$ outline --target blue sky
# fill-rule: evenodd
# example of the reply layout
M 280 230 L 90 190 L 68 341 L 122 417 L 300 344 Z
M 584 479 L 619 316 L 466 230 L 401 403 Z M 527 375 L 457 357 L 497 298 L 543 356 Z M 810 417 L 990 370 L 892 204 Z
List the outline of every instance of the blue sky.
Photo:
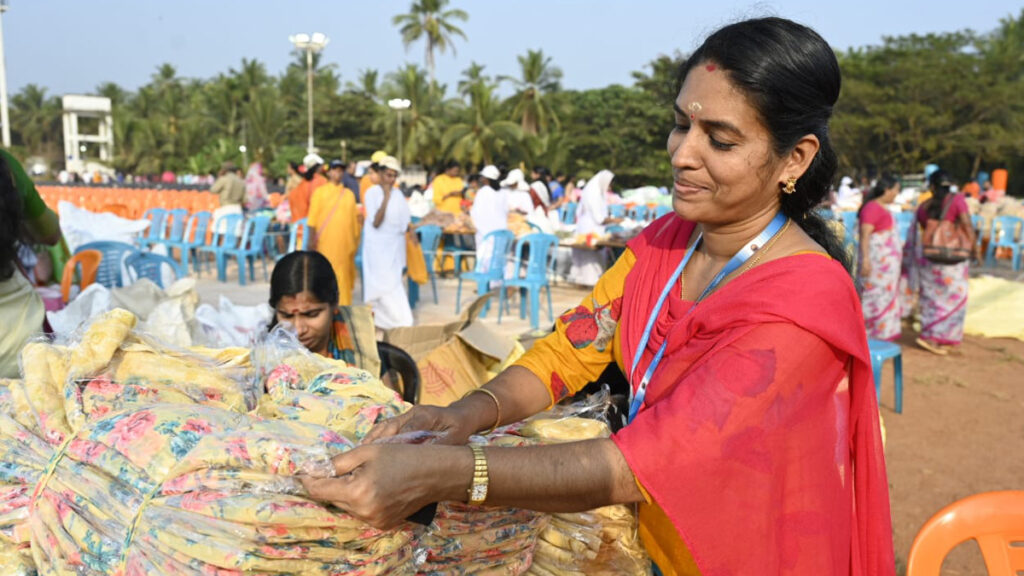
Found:
M 289 34 L 319 31 L 331 37 L 323 59 L 336 65 L 344 81 L 354 81 L 360 69 L 377 68 L 384 74 L 407 61 L 423 64 L 422 44 L 405 50 L 390 17 L 407 10 L 410 0 L 319 1 L 219 0 L 9 0 L 10 9 L 2 16 L 9 88 L 12 93 L 31 82 L 47 88 L 50 94 L 89 93 L 102 81 L 114 81 L 131 90 L 146 82 L 160 63 L 171 62 L 183 77 L 208 78 L 237 65 L 243 57 L 261 59 L 273 75 L 282 71 L 290 59 Z M 437 56 L 437 76 L 453 90 L 460 74 L 473 60 L 485 64 L 487 74 L 518 75 L 517 55 L 541 47 L 564 72 L 563 86 L 577 89 L 632 83 L 630 74 L 660 54 L 693 50 L 704 36 L 723 24 L 749 16 L 776 15 L 791 18 L 816 28 L 833 46 L 842 49 L 879 43 L 884 35 L 954 31 L 967 28 L 984 32 L 997 28 L 1000 19 L 1021 12 L 1020 0 L 929 1 L 905 2 L 897 0 L 798 0 L 770 2 L 638 0 L 453 0 L 452 6 L 466 10 L 471 17 L 462 27 L 469 41 L 456 40 L 457 55 L 448 53 Z

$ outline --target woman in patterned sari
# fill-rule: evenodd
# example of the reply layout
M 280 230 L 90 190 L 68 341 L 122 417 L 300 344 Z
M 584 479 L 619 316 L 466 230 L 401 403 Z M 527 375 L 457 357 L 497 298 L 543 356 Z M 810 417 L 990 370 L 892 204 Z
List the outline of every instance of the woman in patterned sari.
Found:
M 921 333 L 915 342 L 922 348 L 939 355 L 945 355 L 962 341 L 968 293 L 969 261 L 952 264 L 935 263 L 921 256 L 919 246 L 922 242 L 920 231 L 916 225 L 912 230 L 914 241 L 908 242 L 909 258 L 917 268 L 915 276 L 918 285 L 921 320 Z M 953 181 L 943 169 L 930 174 L 929 182 L 933 196 L 917 208 L 916 222 L 922 229 L 929 219 L 941 219 L 954 223 L 966 230 L 972 247 L 975 239 L 968 206 L 962 195 L 949 192 Z
M 902 255 L 897 226 L 891 212 L 885 207 L 893 202 L 900 190 L 900 184 L 894 177 L 886 175 L 881 177 L 869 193 L 858 214 L 860 237 L 859 269 L 860 277 L 860 292 L 866 330 L 869 338 L 883 340 L 896 340 L 900 335 L 901 309 L 898 297 Z
M 557 512 L 581 511 L 616 503 L 638 503 L 641 539 L 664 575 L 763 574 L 894 575 L 888 491 L 875 396 L 862 316 L 841 243 L 813 210 L 826 196 L 837 165 L 827 125 L 840 90 L 839 66 L 829 45 L 811 29 L 776 17 L 738 22 L 716 32 L 684 62 L 668 146 L 674 182 L 673 211 L 646 227 L 578 307 L 561 316 L 554 331 L 493 380 L 447 408 L 422 406 L 378 425 L 362 446 L 334 458 L 335 478 L 306 479 L 307 492 L 379 527 L 393 526 L 427 503 L 448 499 Z M 630 378 L 630 421 L 612 437 L 521 448 L 466 445 L 470 435 L 534 415 L 582 389 L 613 362 Z M 415 430 L 445 431 L 444 444 L 410 445 L 374 443 L 376 439 Z

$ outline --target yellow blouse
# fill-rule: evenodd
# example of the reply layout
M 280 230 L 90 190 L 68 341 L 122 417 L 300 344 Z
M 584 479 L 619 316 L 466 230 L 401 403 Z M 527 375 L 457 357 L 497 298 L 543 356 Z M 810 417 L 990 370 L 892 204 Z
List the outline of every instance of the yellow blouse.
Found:
M 552 405 L 566 397 L 575 394 L 588 383 L 597 379 L 610 362 L 615 362 L 625 375 L 629 369 L 623 361 L 619 317 L 626 277 L 636 262 L 635 254 L 627 248 L 614 265 L 602 276 L 590 295 L 584 298 L 580 305 L 562 315 L 556 323 L 555 332 L 536 343 L 516 364 L 528 369 L 544 382 L 551 395 Z M 665 513 L 637 480 L 636 482 L 647 501 L 639 506 L 640 535 L 647 551 L 665 576 L 699 576 L 699 571 L 686 545 Z

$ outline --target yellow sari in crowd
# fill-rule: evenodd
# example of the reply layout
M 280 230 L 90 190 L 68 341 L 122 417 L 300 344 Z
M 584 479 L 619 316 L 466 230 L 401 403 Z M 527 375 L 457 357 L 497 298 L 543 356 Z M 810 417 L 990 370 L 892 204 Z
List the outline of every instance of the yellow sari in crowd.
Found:
M 351 306 L 355 275 L 355 256 L 359 241 L 359 227 L 354 192 L 338 184 L 326 183 L 315 190 L 312 199 L 308 216 L 308 225 L 316 231 L 312 237 L 315 241 L 314 249 L 324 255 L 330 262 L 335 273 L 339 288 L 339 305 Z

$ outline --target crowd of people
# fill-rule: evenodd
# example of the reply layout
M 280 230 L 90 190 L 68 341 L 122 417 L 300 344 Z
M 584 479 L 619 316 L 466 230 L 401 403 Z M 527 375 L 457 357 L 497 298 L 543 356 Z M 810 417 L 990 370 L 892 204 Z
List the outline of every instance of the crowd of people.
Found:
M 815 31 L 789 20 L 763 17 L 729 25 L 712 34 L 683 64 L 667 147 L 672 169 L 672 212 L 647 225 L 610 267 L 596 250 L 573 250 L 570 278 L 591 290 L 578 306 L 558 319 L 554 331 L 486 385 L 448 407 L 419 406 L 376 427 L 368 440 L 425 430 L 445 433 L 437 445 L 366 444 L 333 459 L 338 477 L 305 481 L 308 493 L 378 527 L 389 528 L 428 503 L 449 499 L 558 512 L 585 510 L 616 503 L 638 504 L 642 540 L 661 574 L 734 573 L 894 574 L 888 488 L 867 338 L 896 340 L 915 294 L 921 322 L 920 346 L 939 355 L 961 341 L 967 293 L 968 261 L 940 261 L 928 255 L 933 230 L 947 223 L 975 245 L 968 207 L 946 171 L 933 170 L 904 244 L 891 208 L 900 192 L 899 179 L 885 175 L 856 191 L 845 177 L 834 201 L 857 210 L 859 248 L 853 256 L 818 209 L 830 202 L 837 163 L 828 126 L 842 84 L 834 51 Z M 365 166 L 311 153 L 289 167 L 282 201 L 272 208 L 262 165 L 223 164 L 210 190 L 220 198 L 219 216 L 270 209 L 289 226 L 305 222 L 309 249 L 286 254 L 274 268 L 269 291 L 274 323 L 289 323 L 308 350 L 360 366 L 370 344 L 354 333 L 351 310 L 360 246 L 364 303 L 373 310 L 373 325 L 385 330 L 414 324 L 403 280 L 419 205 L 469 220 L 478 269 L 486 269 L 493 255 L 489 234 L 506 228 L 513 212 L 545 234 L 560 229 L 559 207 L 573 202 L 577 235 L 601 234 L 617 221 L 609 210 L 614 174 L 606 169 L 577 183 L 541 167 L 508 167 L 491 164 L 469 171 L 451 160 L 423 188 L 399 186 L 403 166 L 381 150 Z M 527 448 L 466 447 L 471 435 L 519 421 L 578 393 L 610 367 L 618 368 L 630 385 L 628 422 L 609 439 Z M 33 242 L 57 242 L 57 216 L 42 203 L 17 161 L 0 150 L 0 315 L 28 332 L 42 327 L 43 317 L 17 256 L 16 230 L 27 230 Z M 28 336 L 10 331 L 0 340 L 6 376 L 17 375 L 17 348 Z M 978 195 L 994 202 L 999 193 L 979 187 Z

